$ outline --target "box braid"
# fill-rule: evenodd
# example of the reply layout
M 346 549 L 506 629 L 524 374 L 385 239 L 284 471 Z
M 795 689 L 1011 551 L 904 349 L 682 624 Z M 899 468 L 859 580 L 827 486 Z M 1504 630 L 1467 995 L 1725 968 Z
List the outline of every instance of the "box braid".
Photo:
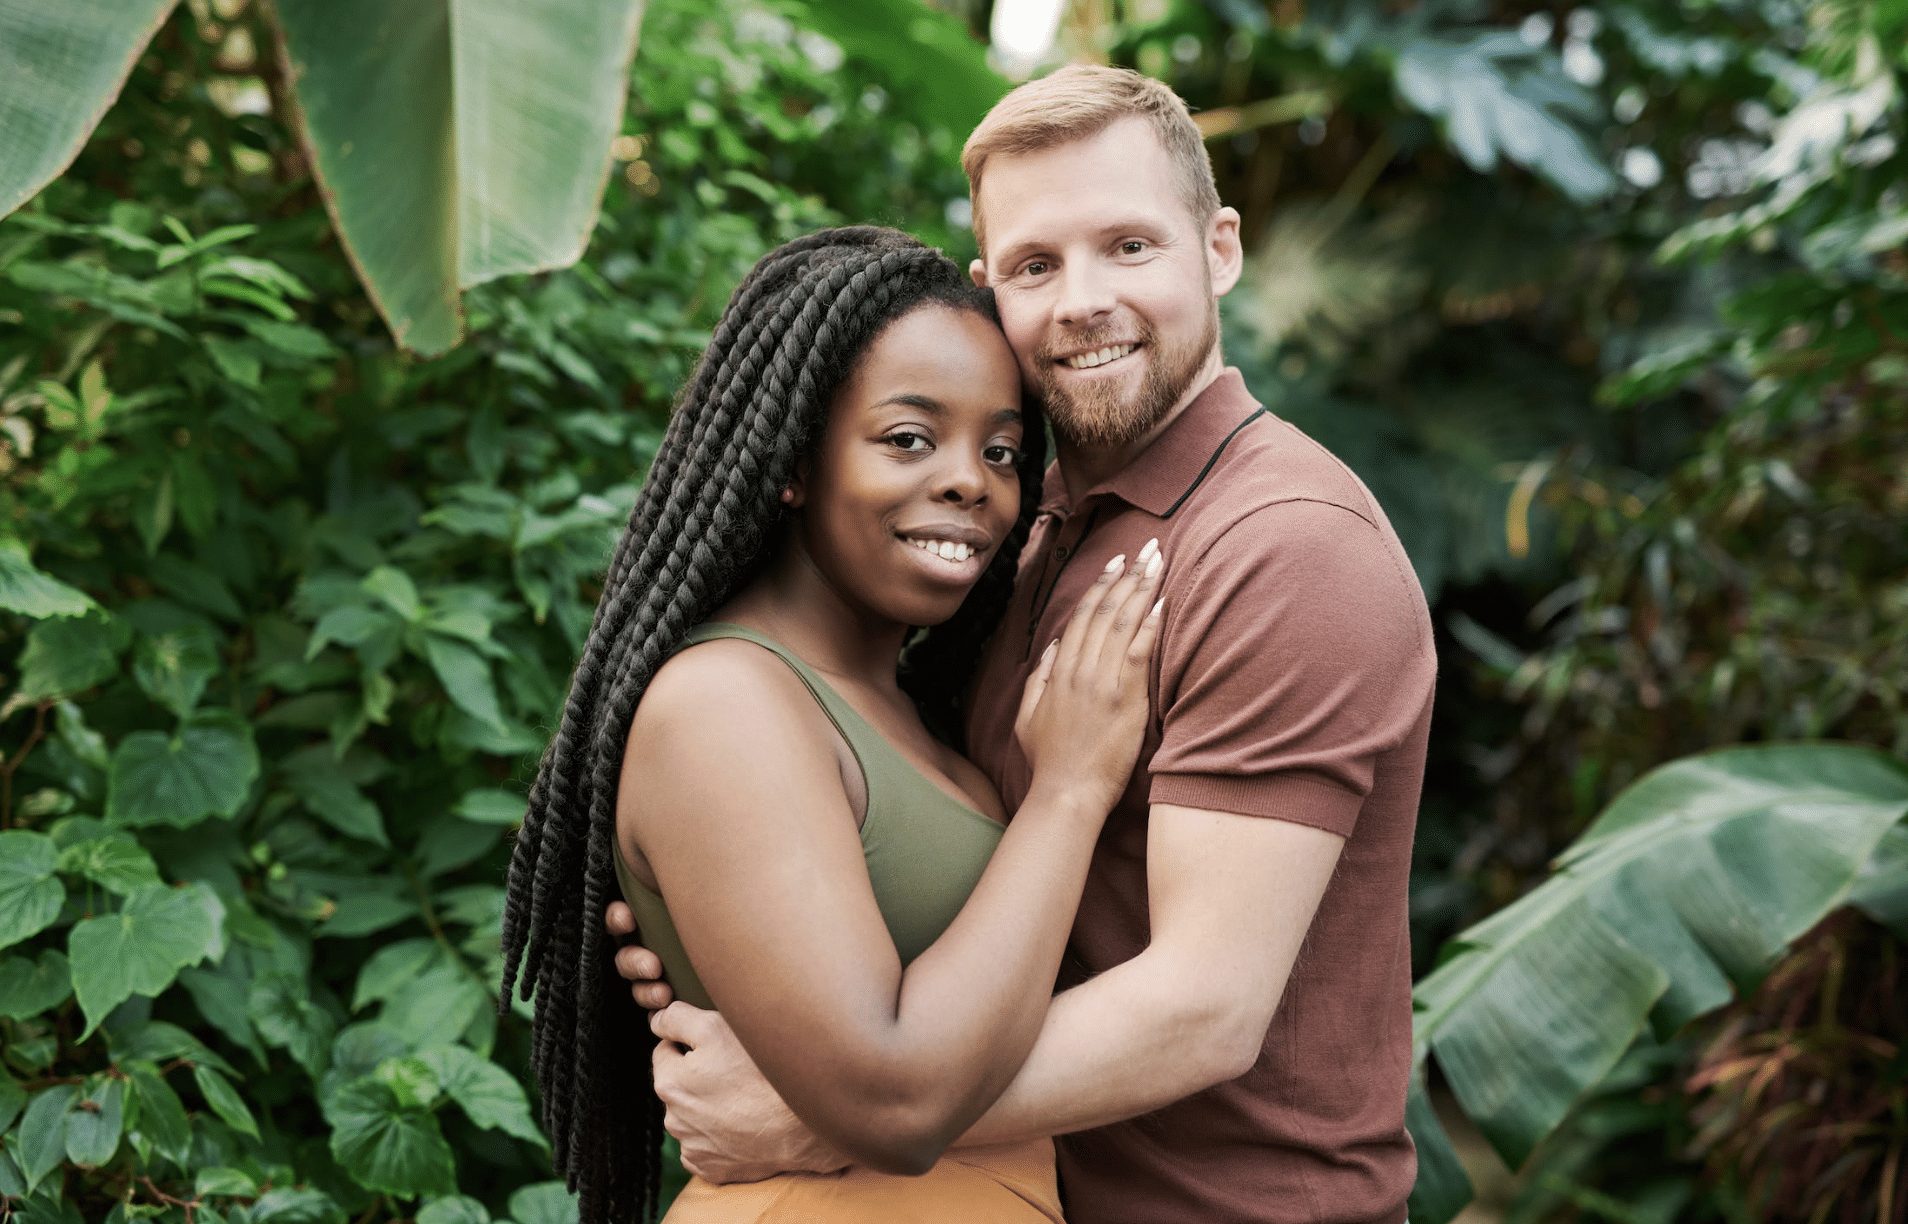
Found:
M 833 396 L 858 358 L 887 325 L 924 304 L 971 310 L 997 322 L 991 295 L 974 287 L 952 261 L 899 232 L 874 226 L 826 230 L 788 243 L 765 256 L 738 287 L 684 392 L 615 552 L 555 737 L 543 754 L 510 863 L 503 924 L 502 1010 L 514 991 L 535 1000 L 531 1060 L 555 1167 L 578 1195 L 584 1222 L 635 1221 L 654 1213 L 660 1187 L 661 1109 L 651 1090 L 644 1018 L 614 973 L 602 912 L 614 894 L 615 800 L 624 745 L 637 702 L 654 674 L 685 637 L 763 565 L 785 511 L 778 496 L 822 432 Z M 1038 498 L 1046 444 L 1039 419 L 1029 419 L 1020 474 L 1023 497 L 1021 518 L 953 619 L 927 632 L 908 652 L 902 683 L 936 729 L 957 727 L 959 699 L 979 651 L 1003 611 Z

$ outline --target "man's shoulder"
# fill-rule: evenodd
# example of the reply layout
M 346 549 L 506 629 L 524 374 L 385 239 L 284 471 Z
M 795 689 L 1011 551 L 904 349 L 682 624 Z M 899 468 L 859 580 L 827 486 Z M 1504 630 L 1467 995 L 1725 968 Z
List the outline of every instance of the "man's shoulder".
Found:
M 1232 553 L 1336 544 L 1342 547 L 1373 547 L 1402 556 L 1403 549 L 1375 497 L 1344 462 L 1298 428 L 1267 410 L 1233 440 L 1180 510 L 1181 556 L 1190 549 L 1202 554 L 1211 549 Z

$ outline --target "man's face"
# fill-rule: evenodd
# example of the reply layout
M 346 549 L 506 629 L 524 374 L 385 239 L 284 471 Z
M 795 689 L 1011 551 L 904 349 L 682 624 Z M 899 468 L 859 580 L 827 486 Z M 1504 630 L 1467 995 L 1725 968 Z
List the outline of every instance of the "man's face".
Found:
M 1028 389 L 1043 402 L 1058 435 L 1081 446 L 1112 449 L 1140 440 L 1179 405 L 1217 346 L 1217 301 L 1239 278 L 1238 214 L 1227 207 L 1202 226 L 1192 216 L 1177 186 L 1174 167 L 1146 119 L 1118 121 L 1095 135 L 1044 150 L 989 158 L 974 207 L 985 220 L 988 251 L 973 267 L 976 280 L 995 289 L 1002 322 Z

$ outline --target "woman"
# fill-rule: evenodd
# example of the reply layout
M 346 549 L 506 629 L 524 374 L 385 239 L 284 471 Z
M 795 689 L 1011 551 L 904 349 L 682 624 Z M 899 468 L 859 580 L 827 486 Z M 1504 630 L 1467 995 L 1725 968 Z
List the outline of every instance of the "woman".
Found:
M 599 916 L 618 881 L 682 997 L 720 1009 L 766 1076 L 810 1126 L 857 1161 L 846 1173 L 729 1187 L 693 1182 L 671 1211 L 672 1224 L 746 1220 L 1060 1220 L 1048 1142 L 938 1158 L 1006 1086 L 1036 1039 L 1099 826 L 1129 776 L 1145 720 L 1144 675 L 1159 621 L 1156 554 L 1110 570 L 1031 680 L 1016 724 L 1036 779 L 1010 826 L 980 771 L 930 734 L 922 713 L 949 721 L 966 671 L 1002 609 L 1029 522 L 1045 446 L 1020 404 L 1017 369 L 986 296 L 943 256 L 894 231 L 866 227 L 817 233 L 769 253 L 737 290 L 681 402 L 614 559 L 559 730 L 542 763 L 512 861 L 504 922 L 505 997 L 516 980 L 537 999 L 532 1058 L 553 1153 L 589 1221 L 642 1219 L 656 1201 L 659 1107 L 649 1092 L 644 1022 L 613 974 Z M 901 649 L 917 626 L 932 626 L 898 675 Z

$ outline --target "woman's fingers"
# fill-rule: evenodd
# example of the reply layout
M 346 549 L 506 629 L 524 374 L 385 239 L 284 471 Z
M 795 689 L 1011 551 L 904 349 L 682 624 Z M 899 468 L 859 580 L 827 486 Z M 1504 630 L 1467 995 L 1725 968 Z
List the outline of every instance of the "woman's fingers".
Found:
M 1088 652 L 1089 641 L 1093 636 L 1095 624 L 1106 601 L 1126 578 L 1126 557 L 1122 553 L 1107 562 L 1094 584 L 1077 603 L 1061 639 L 1052 674 L 1064 680 L 1071 678 L 1083 659 L 1090 660 L 1097 656 Z
M 1095 619 L 1095 636 L 1087 656 L 1112 678 L 1117 679 L 1129 645 L 1148 609 L 1156 599 L 1156 591 L 1163 568 L 1157 540 L 1153 538 L 1139 551 L 1129 572 L 1107 595 L 1100 613 Z
M 1023 728 L 1038 706 L 1051 677 L 1059 643 L 1057 639 L 1048 644 L 1034 670 L 1029 676 L 1024 686 L 1022 699 L 1015 721 L 1016 730 Z

